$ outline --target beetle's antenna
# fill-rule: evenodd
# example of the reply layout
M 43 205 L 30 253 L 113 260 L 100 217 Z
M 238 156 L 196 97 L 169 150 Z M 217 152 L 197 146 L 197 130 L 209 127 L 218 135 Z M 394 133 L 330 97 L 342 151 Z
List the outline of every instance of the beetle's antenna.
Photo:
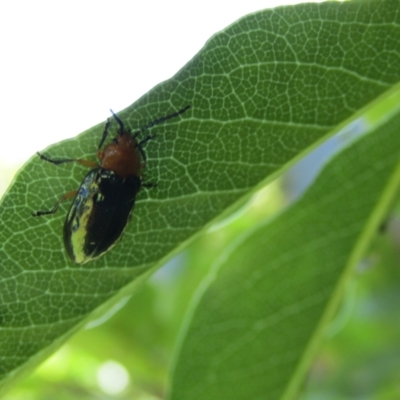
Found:
M 124 127 L 123 123 L 119 117 L 114 113 L 112 109 L 110 109 L 111 112 L 113 116 L 117 122 L 119 124 L 120 128 L 119 134 L 121 135 L 124 131 Z
M 98 149 L 99 151 L 102 146 L 107 137 L 108 133 L 108 129 L 110 124 L 110 119 L 108 118 L 106 123 L 105 126 L 102 137 L 100 141 L 98 147 Z
M 174 113 L 168 115 L 155 120 L 140 129 L 132 134 L 135 139 L 139 134 L 148 129 L 154 126 L 164 122 L 170 119 L 177 117 L 187 111 L 190 107 L 190 105 L 187 105 L 187 106 Z

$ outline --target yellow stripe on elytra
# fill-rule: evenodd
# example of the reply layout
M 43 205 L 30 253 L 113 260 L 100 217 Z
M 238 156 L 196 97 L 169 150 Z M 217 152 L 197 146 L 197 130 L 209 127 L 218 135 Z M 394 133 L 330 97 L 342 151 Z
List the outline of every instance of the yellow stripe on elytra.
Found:
M 94 205 L 94 196 L 99 190 L 98 179 L 98 174 L 89 174 L 82 184 L 76 197 L 74 210 L 75 209 L 76 213 L 74 216 L 69 216 L 69 218 L 73 217 L 73 221 L 71 225 L 72 232 L 71 237 L 71 246 L 77 263 L 81 263 L 88 257 L 84 250 L 85 248 L 85 243 L 88 230 L 88 225 Z

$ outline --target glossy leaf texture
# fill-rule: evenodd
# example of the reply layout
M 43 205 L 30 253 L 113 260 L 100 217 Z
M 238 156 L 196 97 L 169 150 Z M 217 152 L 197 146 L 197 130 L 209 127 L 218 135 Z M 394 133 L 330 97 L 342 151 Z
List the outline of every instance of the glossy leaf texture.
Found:
M 171 79 L 160 84 L 118 115 L 133 131 L 155 119 L 189 105 L 191 109 L 179 117 L 150 129 L 158 137 L 146 145 L 147 161 L 146 180 L 157 183 L 157 188 L 140 191 L 134 214 L 121 242 L 110 252 L 95 262 L 80 267 L 69 262 L 62 245 L 62 226 L 68 205 L 63 205 L 57 215 L 47 218 L 31 218 L 31 211 L 50 208 L 63 193 L 77 188 L 86 172 L 80 165 L 50 165 L 34 157 L 22 169 L 2 201 L 0 209 L 0 377 L 5 387 L 48 355 L 89 319 L 130 291 L 149 272 L 161 264 L 207 226 L 243 201 L 260 186 L 272 180 L 307 152 L 332 135 L 366 106 L 394 87 L 400 78 L 400 3 L 390 0 L 308 4 L 263 11 L 244 17 L 213 37 L 198 54 Z M 94 150 L 99 142 L 104 122 L 73 139 L 51 146 L 44 152 L 53 157 L 95 158 Z

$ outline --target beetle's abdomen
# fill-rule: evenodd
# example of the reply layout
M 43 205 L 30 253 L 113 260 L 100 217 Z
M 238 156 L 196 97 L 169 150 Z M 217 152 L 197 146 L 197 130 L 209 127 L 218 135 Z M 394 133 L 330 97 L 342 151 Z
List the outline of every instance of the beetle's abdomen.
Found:
M 135 204 L 135 198 L 141 187 L 141 179 L 137 176 L 132 176 L 125 178 L 118 177 L 113 171 L 98 168 L 89 172 L 84 179 L 72 204 L 67 216 L 64 226 L 64 241 L 67 252 L 73 262 L 80 264 L 90 261 L 111 249 L 121 236 Z

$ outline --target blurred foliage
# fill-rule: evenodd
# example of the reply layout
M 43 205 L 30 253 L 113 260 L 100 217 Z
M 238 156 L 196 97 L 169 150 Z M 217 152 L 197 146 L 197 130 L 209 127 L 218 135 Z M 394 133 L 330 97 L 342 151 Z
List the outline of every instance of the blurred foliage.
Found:
M 348 290 L 336 319 L 332 322 L 328 336 L 311 370 L 307 388 L 302 400 L 321 399 L 397 399 L 400 395 L 400 323 L 398 307 L 400 300 L 400 211 L 397 207 L 390 215 L 381 230 L 369 254 L 360 265 L 354 278 L 349 284 Z

